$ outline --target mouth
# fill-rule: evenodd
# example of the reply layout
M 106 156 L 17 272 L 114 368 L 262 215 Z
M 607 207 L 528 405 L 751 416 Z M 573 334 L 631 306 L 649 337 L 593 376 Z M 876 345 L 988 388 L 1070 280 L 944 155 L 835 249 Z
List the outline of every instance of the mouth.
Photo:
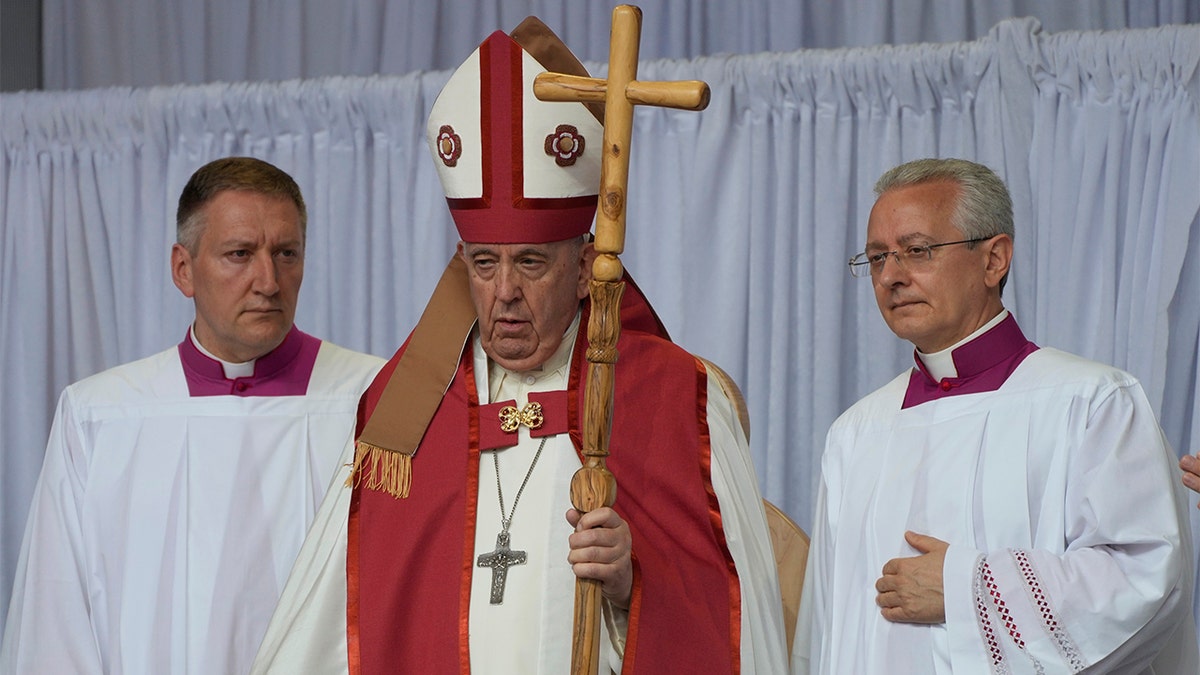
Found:
M 900 300 L 892 303 L 890 309 L 894 311 L 917 305 L 922 304 L 921 301 L 915 300 Z
M 529 322 L 525 320 L 506 318 L 498 318 L 493 322 L 497 332 L 504 334 L 510 334 L 518 332 L 522 330 L 527 326 Z

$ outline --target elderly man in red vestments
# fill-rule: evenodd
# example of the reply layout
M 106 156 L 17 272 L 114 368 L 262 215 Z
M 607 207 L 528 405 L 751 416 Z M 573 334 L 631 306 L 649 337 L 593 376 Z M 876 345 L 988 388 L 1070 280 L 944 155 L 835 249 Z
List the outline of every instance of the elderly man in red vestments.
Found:
M 778 673 L 786 669 L 786 650 L 771 546 L 753 466 L 734 405 L 700 360 L 671 343 L 643 296 L 631 284 L 624 301 L 609 466 L 621 487 L 615 505 L 582 515 L 569 508 L 569 481 L 579 467 L 588 295 L 593 249 L 588 236 L 596 205 L 602 125 L 583 104 L 538 102 L 531 92 L 533 77 L 546 70 L 583 69 L 541 22 L 529 19 L 510 36 L 494 32 L 450 79 L 431 112 L 428 135 L 461 242 L 419 325 L 362 399 L 357 453 L 347 448 L 349 486 L 331 493 L 306 543 L 259 655 L 255 672 L 411 672 L 564 673 L 570 664 L 575 577 L 600 580 L 602 591 L 602 670 L 639 673 L 702 672 Z M 403 428 L 418 417 L 417 431 Z

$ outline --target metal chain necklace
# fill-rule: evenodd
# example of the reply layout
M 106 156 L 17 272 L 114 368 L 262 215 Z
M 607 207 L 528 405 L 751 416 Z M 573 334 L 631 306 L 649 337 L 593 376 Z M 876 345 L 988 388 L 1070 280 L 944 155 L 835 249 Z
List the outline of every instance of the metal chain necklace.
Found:
M 513 565 L 526 564 L 527 556 L 525 551 L 511 551 L 509 530 L 520 498 L 531 476 L 549 436 L 542 438 L 534 457 L 513 501 L 512 508 L 506 518 L 498 462 L 499 451 L 492 452 L 496 476 L 502 528 L 497 537 L 495 550 L 478 556 L 477 563 L 478 567 L 490 567 L 492 572 L 490 604 L 502 604 L 505 588 L 508 568 Z

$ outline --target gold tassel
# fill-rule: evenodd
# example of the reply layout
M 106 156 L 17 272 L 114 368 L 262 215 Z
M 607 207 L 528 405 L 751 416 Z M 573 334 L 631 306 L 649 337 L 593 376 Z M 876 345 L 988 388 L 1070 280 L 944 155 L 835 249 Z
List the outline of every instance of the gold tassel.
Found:
M 407 498 L 410 490 L 412 473 L 411 456 L 360 441 L 356 441 L 354 466 L 345 484 L 346 487 L 356 487 L 365 479 L 363 486 L 367 489 L 385 492 L 397 499 Z

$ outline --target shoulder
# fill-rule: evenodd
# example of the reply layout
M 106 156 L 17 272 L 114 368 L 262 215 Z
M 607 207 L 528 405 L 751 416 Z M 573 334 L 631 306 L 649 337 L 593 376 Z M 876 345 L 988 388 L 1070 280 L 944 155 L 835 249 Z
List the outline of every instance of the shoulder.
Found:
M 152 397 L 165 398 L 188 395 L 177 347 L 173 347 L 148 357 L 116 366 L 73 383 L 64 390 L 63 397 L 78 405 L 112 404 Z
M 360 394 L 371 382 L 385 362 L 382 358 L 342 347 L 328 341 L 322 341 L 313 373 L 313 380 L 333 387 L 345 386 Z
M 912 371 L 908 369 L 899 374 L 886 384 L 863 397 L 838 416 L 831 427 L 830 434 L 848 427 L 858 429 L 882 424 L 887 425 L 900 410 Z
M 638 331 L 622 330 L 618 347 L 620 354 L 618 363 L 628 355 L 630 359 L 637 358 L 652 360 L 660 360 L 665 365 L 669 365 L 674 367 L 687 366 L 699 369 L 701 362 L 697 357 L 678 345 L 658 336 Z
M 326 340 L 322 340 L 318 358 L 324 360 L 328 363 L 346 367 L 368 370 L 378 370 L 386 362 L 383 358 L 373 355 L 348 349 Z
M 1014 372 L 1004 388 L 1041 388 L 1048 387 L 1074 389 L 1077 395 L 1091 395 L 1100 396 L 1118 389 L 1140 388 L 1140 383 L 1132 374 L 1112 366 L 1053 348 L 1043 347 L 1029 355 Z
M 1137 382 L 1135 378 L 1129 373 L 1113 366 L 1085 358 L 1081 356 L 1049 347 L 1042 347 L 1032 353 L 1021 365 L 1039 369 L 1046 376 L 1064 376 L 1074 379 L 1109 381 L 1121 383 Z

